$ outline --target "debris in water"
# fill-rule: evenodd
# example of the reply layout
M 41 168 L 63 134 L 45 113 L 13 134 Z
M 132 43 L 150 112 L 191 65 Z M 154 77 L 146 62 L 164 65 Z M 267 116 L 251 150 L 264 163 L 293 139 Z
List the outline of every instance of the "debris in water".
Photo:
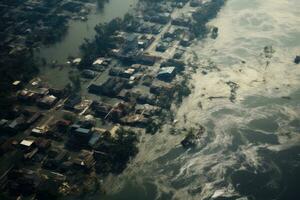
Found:
M 196 133 L 195 134 L 193 129 L 189 131 L 189 132 L 186 136 L 181 142 L 181 145 L 185 148 L 194 147 L 198 142 L 201 138 L 205 131 L 205 128 L 204 127 L 200 125 L 200 126 Z
M 211 37 L 212 39 L 216 39 L 218 36 L 218 27 L 213 27 L 212 30 Z
M 230 81 L 225 83 L 231 88 L 231 94 L 229 98 L 232 103 L 234 103 L 236 99 L 236 94 L 237 96 L 236 91 L 238 90 L 239 86 L 237 83 Z
M 296 56 L 295 61 L 294 59 L 295 64 L 300 64 L 300 56 Z
M 272 46 L 267 46 L 265 47 L 264 48 L 264 54 L 266 58 L 272 58 L 274 53 L 275 53 L 275 51 Z

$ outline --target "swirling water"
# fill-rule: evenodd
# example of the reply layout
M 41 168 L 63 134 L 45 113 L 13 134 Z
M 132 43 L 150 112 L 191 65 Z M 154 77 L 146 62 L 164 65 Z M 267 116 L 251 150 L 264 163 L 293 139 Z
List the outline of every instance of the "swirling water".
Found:
M 112 177 L 104 182 L 108 192 L 104 199 L 233 199 L 259 199 L 263 200 L 274 199 L 299 199 L 300 161 L 300 66 L 293 63 L 294 57 L 300 53 L 300 4 L 298 0 L 229 0 L 216 18 L 209 23 L 219 28 L 219 37 L 214 40 L 209 38 L 198 42 L 189 48 L 185 61 L 195 63 L 199 67 L 196 73 L 192 75 L 193 92 L 176 112 L 176 129 L 196 127 L 200 124 L 206 127 L 206 132 L 198 146 L 193 149 L 184 149 L 179 145 L 185 134 L 170 135 L 168 130 L 172 125 L 166 125 L 163 131 L 153 136 L 145 136 L 141 137 L 140 152 L 130 164 L 123 174 L 117 177 Z M 232 91 L 228 84 L 229 80 L 237 84 L 236 98 L 233 102 L 228 99 Z M 209 72 L 204 75 L 203 71 Z

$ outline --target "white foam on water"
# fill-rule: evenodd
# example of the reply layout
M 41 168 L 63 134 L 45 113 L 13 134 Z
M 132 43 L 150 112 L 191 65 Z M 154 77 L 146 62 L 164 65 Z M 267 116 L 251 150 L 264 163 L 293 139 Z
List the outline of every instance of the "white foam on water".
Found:
M 207 199 L 212 196 L 236 194 L 228 177 L 233 170 L 245 169 L 250 167 L 257 170 L 273 170 L 280 178 L 280 170 L 272 163 L 266 164 L 263 157 L 257 152 L 262 149 L 268 149 L 274 151 L 279 151 L 290 146 L 291 142 L 295 145 L 299 145 L 299 134 L 289 127 L 289 122 L 299 118 L 300 106 L 295 99 L 283 101 L 282 96 L 291 96 L 299 91 L 300 81 L 300 67 L 293 63 L 294 57 L 300 53 L 300 3 L 296 0 L 228 0 L 227 4 L 210 24 L 219 27 L 219 36 L 216 40 L 208 39 L 201 41 L 188 49 L 190 53 L 185 60 L 195 62 L 199 67 L 197 73 L 192 76 L 193 92 L 176 112 L 177 128 L 188 127 L 195 127 L 199 124 L 206 125 L 207 131 L 203 137 L 204 142 L 195 149 L 191 150 L 185 150 L 178 146 L 185 134 L 172 135 L 167 132 L 170 126 L 166 125 L 164 131 L 153 136 L 144 136 L 139 153 L 122 175 L 116 177 L 108 187 L 112 189 L 112 193 L 117 192 L 122 189 L 129 179 L 141 187 L 148 181 L 157 186 L 157 199 L 168 193 L 172 193 L 172 199 Z M 254 127 L 252 131 L 259 131 L 259 134 L 278 134 L 279 144 L 271 144 L 264 142 L 253 143 L 243 133 L 243 129 L 250 129 L 249 122 L 259 119 L 273 121 L 274 125 L 263 127 Z M 225 82 L 231 81 L 238 84 L 237 97 L 235 103 L 229 102 L 230 88 Z M 272 46 L 275 51 L 268 59 L 264 53 L 264 46 Z M 203 70 L 207 70 L 207 66 L 213 63 L 217 66 L 206 75 L 201 74 Z M 198 106 L 201 101 L 202 109 Z M 287 136 L 286 131 L 292 132 Z

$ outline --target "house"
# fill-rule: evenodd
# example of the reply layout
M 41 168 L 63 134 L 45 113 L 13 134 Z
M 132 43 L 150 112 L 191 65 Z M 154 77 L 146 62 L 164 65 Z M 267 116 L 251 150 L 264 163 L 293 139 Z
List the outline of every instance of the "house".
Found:
M 80 95 L 72 94 L 74 95 L 70 95 L 70 96 L 66 101 L 64 105 L 64 108 L 68 110 L 74 110 L 75 106 L 81 102 L 81 100 L 82 100 Z
M 113 126 L 109 132 L 111 136 L 112 138 L 113 136 L 113 138 L 117 136 L 117 131 L 122 127 L 120 125 L 116 125 L 114 126 Z
M 12 84 L 12 88 L 15 92 L 16 91 L 22 88 L 22 82 L 19 80 L 17 80 L 13 82 Z
M 131 91 L 127 89 L 123 89 L 118 95 L 117 98 L 121 99 L 125 101 L 129 101 L 131 97 Z
M 50 149 L 48 153 L 48 157 L 43 161 L 42 166 L 43 168 L 51 170 L 55 170 L 61 167 L 64 161 L 66 161 L 69 155 L 66 150 L 60 149 Z
M 92 68 L 93 70 L 102 72 L 108 67 L 111 62 L 111 59 L 110 58 L 106 58 L 100 57 L 102 58 L 97 58 L 92 64 L 91 70 Z
M 147 48 L 155 41 L 155 37 L 151 36 L 143 35 L 139 38 L 138 43 L 138 47 L 142 49 L 146 49 Z
M 111 60 L 110 58 L 100 58 L 96 59 L 93 63 L 94 66 L 108 66 L 110 64 Z
M 36 127 L 32 129 L 31 134 L 32 135 L 38 137 L 42 137 L 47 136 L 47 135 L 49 132 L 47 127 Z
M 121 74 L 122 70 L 123 69 L 119 68 L 113 67 L 115 68 L 111 68 L 109 71 L 109 75 L 112 76 L 119 76 Z
M 121 72 L 120 76 L 124 78 L 129 78 L 135 73 L 135 69 L 133 68 L 129 68 L 127 69 L 122 72 Z
M 100 140 L 101 136 L 98 132 L 94 132 L 91 137 L 88 143 L 88 144 L 91 148 L 95 147 L 95 146 L 99 140 Z
M 35 140 L 35 144 L 40 151 L 44 152 L 51 147 L 52 142 L 50 142 L 52 141 L 47 139 L 41 138 L 39 138 Z
M 179 72 L 184 70 L 185 68 L 185 63 L 183 61 L 179 60 L 172 59 L 168 59 L 168 60 L 163 62 L 162 64 L 161 62 L 161 67 L 167 67 L 171 66 L 176 68 L 176 72 Z
M 105 117 L 106 118 L 114 122 L 119 122 L 121 118 L 128 114 L 134 110 L 135 104 L 133 103 L 129 103 L 121 102 L 119 103 L 113 107 L 110 111 Z
M 38 148 L 36 148 L 35 140 L 31 139 L 25 139 L 23 140 L 19 143 L 19 145 L 21 150 L 23 151 L 24 155 L 23 154 L 24 158 L 24 159 L 28 160 L 32 159 L 37 152 L 38 152 Z
M 161 33 L 162 29 L 163 29 L 163 25 L 156 24 L 151 27 L 152 33 L 153 34 L 157 35 L 157 34 Z
M 83 70 L 81 74 L 82 76 L 83 77 L 88 79 L 92 79 L 96 77 L 97 73 L 95 71 L 86 69 L 87 70 Z
M 73 160 L 73 164 L 76 169 L 87 171 L 91 170 L 94 166 L 95 164 L 94 155 L 93 157 L 93 152 L 86 150 L 81 150 L 78 156 L 78 157 Z
M 110 77 L 107 81 L 102 84 L 98 84 L 100 85 L 94 83 L 89 86 L 89 88 L 88 88 L 90 93 L 99 94 L 106 95 L 104 96 L 114 97 L 124 88 L 128 80 L 117 77 Z
M 29 126 L 34 124 L 35 123 L 41 118 L 43 117 L 43 114 L 41 112 L 38 112 L 34 113 L 28 120 L 27 118 L 27 122 L 26 122 Z
M 17 95 L 18 99 L 19 100 L 23 103 L 31 103 L 36 101 L 39 97 L 39 95 L 38 94 L 33 92 L 26 89 L 19 91 Z
M 139 114 L 141 114 L 145 116 L 145 117 L 149 117 L 156 116 L 160 114 L 162 110 L 160 107 L 148 104 L 143 104 L 145 105 L 137 105 L 136 108 L 136 112 L 134 113 Z
M 170 30 L 165 33 L 164 32 L 163 38 L 170 38 L 174 39 L 176 36 L 177 38 L 178 32 L 177 30 L 179 29 L 171 28 Z
M 168 82 L 172 81 L 172 80 L 176 75 L 176 68 L 174 67 L 164 67 L 162 68 L 161 68 L 157 75 L 157 78 L 160 80 Z
M 173 59 L 180 59 L 183 55 L 185 51 L 181 49 L 176 49 L 176 50 L 173 56 Z
M 24 149 L 32 148 L 34 145 L 35 140 L 34 142 L 34 140 L 26 139 L 25 139 L 21 141 L 20 144 L 21 148 L 26 148 Z
M 160 52 L 164 52 L 170 47 L 170 43 L 166 42 L 162 42 L 162 41 L 158 43 L 156 47 L 156 51 Z
M 132 68 L 136 70 L 137 71 L 141 70 L 142 69 L 142 65 L 140 64 L 133 64 L 133 66 L 132 64 L 130 68 Z
M 144 94 L 137 97 L 137 103 L 142 104 L 146 104 L 155 105 L 156 100 L 155 95 L 151 94 Z
M 72 132 L 81 127 L 79 124 L 72 124 L 74 125 L 70 126 L 70 131 Z
M 92 133 L 91 129 L 83 128 L 80 126 L 76 124 L 76 125 L 71 126 L 71 129 L 69 134 L 69 138 L 66 145 L 69 147 L 77 149 L 81 149 L 83 147 L 87 146 L 90 139 L 92 135 Z
M 44 97 L 44 96 L 49 94 L 49 88 L 44 88 L 40 87 L 42 88 L 35 88 L 32 92 L 39 96 L 40 97 Z
M 189 17 L 181 16 L 183 17 L 176 18 L 172 20 L 172 25 L 187 27 L 189 27 L 191 24 L 191 19 Z
M 191 42 L 192 38 L 190 34 L 185 34 L 181 40 L 179 44 L 184 47 L 187 47 L 191 45 Z
M 159 83 L 155 82 L 151 85 L 150 90 L 150 91 L 153 95 L 154 94 L 158 96 L 162 95 L 171 96 L 174 94 L 174 85 L 169 83 Z
M 143 115 L 141 114 L 135 114 L 133 115 L 126 116 L 122 118 L 121 118 L 120 122 L 125 125 L 132 126 L 144 127 L 147 126 L 150 122 L 150 120 Z
M 166 24 L 170 21 L 171 17 L 170 13 L 166 13 L 168 12 L 164 13 L 160 13 L 153 16 L 148 16 L 150 21 L 156 23 L 162 24 Z
M 68 129 L 70 126 L 72 122 L 68 120 L 60 120 L 56 122 L 56 127 L 59 132 L 61 132 L 65 133 Z
M 125 36 L 125 40 L 123 44 L 122 49 L 123 54 L 127 54 L 127 53 L 136 51 L 138 48 L 138 35 L 133 33 L 129 34 L 126 34 Z
M 80 58 L 75 58 L 74 60 L 73 58 L 72 64 L 77 65 L 79 65 L 81 63 L 82 59 Z
M 24 116 L 25 115 L 21 115 L 9 123 L 7 129 L 8 127 L 8 131 L 12 133 L 16 133 L 16 132 L 25 130 L 28 126 L 26 122 L 26 120 Z
M 78 129 L 74 130 L 73 134 L 76 138 L 81 139 L 83 140 L 80 142 L 83 142 L 89 139 L 90 139 L 91 135 L 91 130 L 89 129 L 83 128 L 79 127 L 81 128 L 76 128 Z
M 153 66 L 158 59 L 159 59 L 161 58 L 145 54 L 141 54 L 143 55 L 139 55 L 136 59 L 136 63 L 142 64 L 144 65 Z
M 55 105 L 57 103 L 58 99 L 58 98 L 52 95 L 48 95 L 46 96 L 42 97 L 44 98 L 39 99 L 37 103 L 39 107 L 47 109 L 49 109 Z
M 113 107 L 107 104 L 105 104 L 101 102 L 94 101 L 91 106 L 92 109 L 97 117 L 99 117 L 104 118 L 109 112 L 112 108 Z

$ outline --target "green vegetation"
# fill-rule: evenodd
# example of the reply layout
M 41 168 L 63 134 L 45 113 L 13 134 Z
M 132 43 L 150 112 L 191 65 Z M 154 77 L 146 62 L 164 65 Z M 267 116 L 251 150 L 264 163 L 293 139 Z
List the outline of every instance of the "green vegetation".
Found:
M 69 78 L 72 83 L 72 91 L 75 92 L 79 92 L 81 88 L 81 84 L 80 75 L 77 73 L 74 72 L 69 74 Z
M 84 43 L 80 46 L 80 49 L 82 54 L 82 58 L 81 67 L 85 67 L 91 64 L 94 60 L 100 56 L 106 56 L 110 51 L 108 50 L 115 48 L 116 46 L 115 41 L 111 36 L 117 31 L 121 29 L 122 25 L 122 21 L 120 18 L 116 18 L 108 23 L 102 24 L 98 24 L 95 28 L 96 34 L 95 38 L 91 41 L 86 39 Z
M 65 114 L 64 112 L 63 119 L 70 121 L 74 123 L 77 119 L 77 117 L 74 113 L 68 112 L 66 112 Z
M 206 26 L 207 22 L 212 19 L 216 16 L 223 5 L 224 5 L 225 1 L 226 0 L 213 0 L 215 1 L 208 2 L 206 3 L 202 6 L 194 13 L 193 14 L 193 18 L 195 22 L 194 22 L 190 28 L 191 32 L 197 37 L 203 38 L 209 31 Z
M 107 156 L 97 162 L 96 167 L 98 172 L 104 174 L 111 173 L 115 173 L 117 174 L 122 172 L 126 167 L 128 161 L 138 153 L 138 149 L 136 145 L 138 139 L 136 133 L 127 129 L 121 128 L 116 131 L 116 135 L 112 137 L 109 133 L 104 137 L 102 143 L 99 144 L 96 150 L 101 152 Z
M 176 85 L 176 89 L 175 89 L 177 93 L 176 99 L 175 103 L 177 104 L 175 105 L 180 105 L 182 102 L 184 97 L 186 97 L 190 95 L 191 93 L 191 91 L 188 85 L 188 80 L 189 79 L 185 78 L 184 79 L 181 83 Z
M 33 57 L 31 50 L 25 49 L 21 52 L 16 55 L 9 55 L 7 52 L 6 56 L 1 56 L 0 63 L 0 117 L 4 117 L 13 105 L 11 94 L 12 90 L 13 92 L 12 83 L 16 80 L 20 80 L 23 82 L 28 82 L 32 77 L 38 73 L 38 68 L 34 62 Z M 6 52 L 1 52 L 4 53 Z

